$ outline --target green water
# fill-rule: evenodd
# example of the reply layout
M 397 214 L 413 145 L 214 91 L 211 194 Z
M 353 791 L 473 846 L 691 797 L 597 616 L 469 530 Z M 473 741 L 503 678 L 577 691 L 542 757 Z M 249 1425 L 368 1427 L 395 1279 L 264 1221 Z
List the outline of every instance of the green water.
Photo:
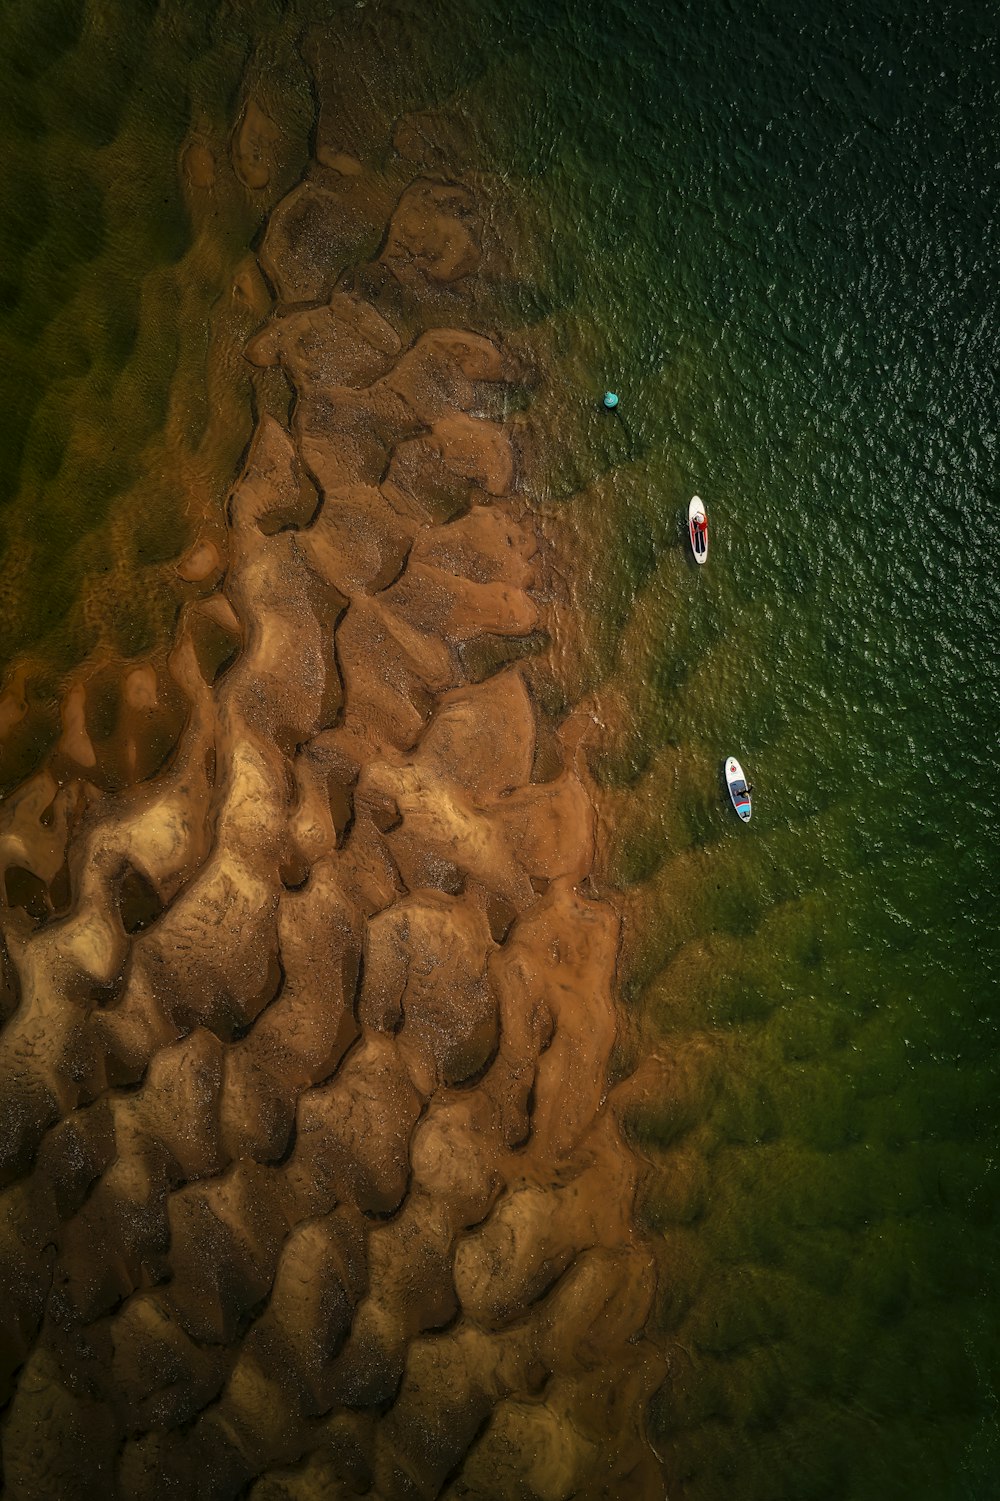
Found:
M 601 578 L 608 659 L 629 685 L 633 733 L 606 756 L 605 778 L 634 787 L 619 829 L 619 874 L 646 887 L 631 979 L 634 1005 L 679 1063 L 676 1093 L 637 1119 L 637 1135 L 656 1165 L 645 1217 L 664 1242 L 662 1324 L 673 1339 L 671 1373 L 655 1422 L 676 1495 L 696 1497 L 981 1497 L 996 1494 L 996 1135 L 997 955 L 990 773 L 998 691 L 994 380 L 998 325 L 989 286 L 996 217 L 994 18 L 932 26 L 909 6 L 888 19 L 856 6 L 827 17 L 808 6 L 734 13 L 714 5 L 659 28 L 632 12 L 594 21 L 595 99 L 576 126 L 598 174 L 572 173 L 592 240 L 593 283 L 580 288 L 594 325 L 594 384 L 620 387 L 635 462 L 602 487 L 592 522 L 616 567 Z M 679 511 L 694 490 L 707 500 L 715 541 L 708 568 L 696 574 L 677 536 Z M 739 828 L 719 790 L 719 762 L 735 751 L 759 789 L 753 825 Z
M 605 757 L 604 777 L 634 790 L 620 801 L 619 875 L 644 887 L 631 973 L 632 1003 L 676 1063 L 676 1090 L 634 1123 L 655 1166 L 644 1214 L 664 1243 L 661 1320 L 672 1341 L 671 1372 L 655 1421 L 676 1496 L 691 1497 L 982 1497 L 996 1494 L 996 1173 L 997 925 L 991 889 L 997 865 L 989 795 L 998 692 L 994 371 L 999 343 L 990 264 L 997 224 L 995 16 L 932 23 L 917 10 L 711 7 L 665 17 L 603 10 L 571 68 L 581 109 L 564 165 L 590 247 L 573 319 L 592 326 L 592 385 L 619 388 L 628 433 L 591 437 L 617 466 L 591 500 L 607 658 L 627 686 L 634 724 Z M 696 573 L 677 534 L 682 505 L 695 490 L 706 499 L 715 531 L 709 567 Z M 754 823 L 740 828 L 720 793 L 719 762 L 735 751 L 758 787 Z
M 250 430 L 251 385 L 240 351 L 259 318 L 236 305 L 230 288 L 270 195 L 247 193 L 228 165 L 228 137 L 246 95 L 278 96 L 287 145 L 270 197 L 295 180 L 305 159 L 312 109 L 307 80 L 278 0 L 249 0 L 237 7 L 145 4 L 135 0 L 5 0 L 0 19 L 0 667 L 23 661 L 26 717 L 0 750 L 0 788 L 24 774 L 58 733 L 58 698 L 66 675 L 84 661 L 139 659 L 170 640 L 181 596 L 171 565 L 208 520 L 218 528 L 222 500 Z M 192 191 L 179 168 L 182 150 L 192 140 L 213 151 L 217 169 L 212 190 Z
M 499 174 L 523 208 L 522 258 L 535 280 L 513 300 L 553 359 L 554 380 L 532 412 L 550 445 L 541 499 L 576 523 L 593 560 L 580 595 L 590 633 L 589 680 L 625 693 L 628 723 L 610 732 L 597 766 L 616 814 L 614 872 L 631 896 L 626 989 L 643 1050 L 660 1054 L 671 1083 L 631 1124 L 651 1168 L 641 1209 L 662 1264 L 658 1318 L 671 1366 L 652 1424 L 676 1501 L 991 1497 L 998 1491 L 996 1215 L 998 953 L 992 747 L 999 683 L 996 453 L 997 9 L 756 4 L 479 4 L 434 8 L 325 7 L 332 25 L 366 35 L 357 76 L 375 127 L 418 104 L 460 121 L 467 166 Z M 37 352 L 29 324 L 4 325 L 24 368 L 10 420 L 6 524 L 25 526 L 24 472 L 62 473 L 55 433 L 23 413 L 51 410 L 64 377 Z M 51 242 L 116 244 L 113 217 L 95 210 L 70 225 L 65 201 L 23 173 L 3 195 L 24 212 L 1 232 Z M 167 3 L 157 15 L 181 82 L 219 53 L 225 28 L 183 32 L 195 9 Z M 725 754 L 737 753 L 757 787 L 752 826 L 738 827 L 719 782 Z M 713 528 L 710 564 L 694 570 L 681 523 L 694 490 L 706 500 Z M 156 117 L 167 141 L 150 181 L 176 194 L 175 156 L 191 112 L 172 105 Z M 81 7 L 21 6 L 36 59 Z M 188 220 L 172 198 L 149 259 L 181 255 Z M 156 389 L 127 426 L 137 453 L 157 422 Z M 42 139 L 60 120 L 54 95 L 36 97 L 30 130 Z M 120 270 L 98 257 L 94 296 L 115 303 Z M 598 414 L 593 397 L 610 384 L 622 394 L 620 419 Z M 304 11 L 272 7 L 269 24 L 291 34 Z M 19 642 L 52 628 L 43 613 L 27 617 Z M 120 12 L 126 32 L 151 11 Z

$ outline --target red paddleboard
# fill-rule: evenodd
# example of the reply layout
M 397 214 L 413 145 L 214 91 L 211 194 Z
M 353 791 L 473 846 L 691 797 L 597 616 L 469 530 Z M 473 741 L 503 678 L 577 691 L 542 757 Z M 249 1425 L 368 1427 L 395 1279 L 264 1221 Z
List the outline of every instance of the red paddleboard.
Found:
M 697 495 L 690 500 L 688 517 L 689 521 L 689 532 L 693 554 L 697 563 L 702 564 L 706 563 L 708 552 L 708 534 L 707 517 L 703 503 Z

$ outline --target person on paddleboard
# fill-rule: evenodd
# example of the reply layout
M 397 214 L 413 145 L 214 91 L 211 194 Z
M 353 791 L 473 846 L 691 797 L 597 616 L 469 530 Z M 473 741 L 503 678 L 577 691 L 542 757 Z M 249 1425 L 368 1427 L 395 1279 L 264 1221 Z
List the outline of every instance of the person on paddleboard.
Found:
M 702 513 L 697 513 L 693 520 L 693 527 L 698 534 L 703 535 L 707 532 L 707 517 Z

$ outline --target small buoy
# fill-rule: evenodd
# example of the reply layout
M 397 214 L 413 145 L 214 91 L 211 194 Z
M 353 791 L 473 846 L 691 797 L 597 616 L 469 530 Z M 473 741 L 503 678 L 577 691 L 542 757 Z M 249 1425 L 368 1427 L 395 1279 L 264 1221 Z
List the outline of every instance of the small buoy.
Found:
M 603 401 L 604 407 L 609 410 L 613 410 L 618 406 L 619 398 L 616 393 L 609 391 L 604 394 Z

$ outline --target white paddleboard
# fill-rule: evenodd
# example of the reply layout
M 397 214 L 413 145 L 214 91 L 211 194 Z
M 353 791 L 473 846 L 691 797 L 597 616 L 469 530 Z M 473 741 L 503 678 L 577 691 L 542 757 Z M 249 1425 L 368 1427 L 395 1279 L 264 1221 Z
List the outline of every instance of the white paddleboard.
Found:
M 696 495 L 690 500 L 688 513 L 689 529 L 689 535 L 694 556 L 697 563 L 702 564 L 706 563 L 708 552 L 708 541 L 707 516 L 704 505 L 700 498 Z M 705 529 L 699 530 L 696 526 L 696 521 L 706 521 Z
M 748 823 L 751 817 L 752 807 L 751 798 L 747 790 L 747 782 L 739 762 L 734 757 L 728 757 L 725 766 L 726 780 L 733 805 L 741 820 Z

